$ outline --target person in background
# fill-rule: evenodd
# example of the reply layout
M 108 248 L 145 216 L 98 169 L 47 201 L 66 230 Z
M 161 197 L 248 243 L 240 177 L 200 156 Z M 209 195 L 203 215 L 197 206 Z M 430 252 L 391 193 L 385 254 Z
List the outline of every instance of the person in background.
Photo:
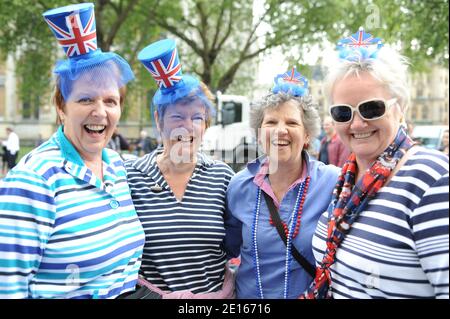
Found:
M 136 149 L 136 155 L 139 157 L 143 156 L 150 153 L 151 152 L 157 147 L 156 143 L 155 143 L 145 130 L 141 130 L 139 139 L 137 140 L 135 151 Z
M 213 114 L 214 107 L 208 98 L 210 91 L 195 78 L 182 73 L 175 42 L 169 38 L 150 44 L 139 53 L 138 58 L 150 72 L 160 87 L 152 99 L 155 120 L 158 132 L 161 137 L 162 146 L 140 158 L 125 163 L 133 201 L 146 234 L 146 239 L 140 273 L 145 286 L 165 299 L 174 298 L 234 298 L 234 279 L 230 270 L 226 267 L 227 259 L 223 248 L 224 228 L 225 196 L 229 181 L 233 175 L 232 169 L 223 162 L 214 160 L 199 152 L 203 136 Z M 160 74 L 165 70 L 172 70 L 167 74 Z
M 382 45 L 381 40 L 361 29 L 338 43 L 339 58 L 329 70 L 326 80 L 326 93 L 331 104 L 329 110 L 338 135 L 352 153 L 342 169 L 328 209 L 320 218 L 313 240 L 314 254 L 318 265 L 314 282 L 302 298 L 359 298 L 363 299 L 404 298 L 449 298 L 449 174 L 448 157 L 438 151 L 415 146 L 403 123 L 410 98 L 407 77 L 407 60 L 393 49 Z
M 2 177 L 6 175 L 8 171 L 7 153 L 6 146 L 2 144 L 2 151 L 1 155 L 2 159 L 2 164 L 1 175 Z
M 288 299 L 297 298 L 312 282 L 314 274 L 314 260 L 311 243 L 312 238 L 318 219 L 327 206 L 339 172 L 338 168 L 312 159 L 305 150 L 308 143 L 320 132 L 320 121 L 318 112 L 308 92 L 307 80 L 294 69 L 275 78 L 275 84 L 271 92 L 253 105 L 250 116 L 251 125 L 265 154 L 249 164 L 232 178 L 227 191 L 227 209 L 225 217 L 226 236 L 224 245 L 230 259 L 240 255 L 241 260 L 236 277 L 236 298 L 253 299 L 271 298 L 276 299 Z
M 4 145 L 5 156 L 7 167 L 8 170 L 12 169 L 16 164 L 20 148 L 20 140 L 18 136 L 11 127 L 7 127 L 6 130 L 7 136 L 7 140 L 2 142 L 3 147 Z
M 346 146 L 342 142 L 339 137 L 336 133 L 331 116 L 326 116 L 323 120 L 323 127 L 325 135 L 320 142 L 319 160 L 326 164 L 330 164 L 334 165 L 338 167 L 342 167 L 350 154 L 350 152 Z
M 122 161 L 116 152 L 105 148 L 119 120 L 124 103 L 126 83 L 135 78 L 127 62 L 115 53 L 102 51 L 96 48 L 94 6 L 88 2 L 49 10 L 42 15 L 58 40 L 80 23 L 87 34 L 83 42 L 63 47 L 69 59 L 60 61 L 55 65 L 56 86 L 53 98 L 60 126 L 52 137 L 22 158 L 0 183 L 0 298 L 78 298 L 115 298 L 124 293 L 135 289 L 145 236 L 132 202 Z
M 116 127 L 112 135 L 110 140 L 107 145 L 107 148 L 109 148 L 119 153 L 119 154 L 123 151 L 130 151 L 130 144 L 124 136 L 119 132 L 118 127 Z

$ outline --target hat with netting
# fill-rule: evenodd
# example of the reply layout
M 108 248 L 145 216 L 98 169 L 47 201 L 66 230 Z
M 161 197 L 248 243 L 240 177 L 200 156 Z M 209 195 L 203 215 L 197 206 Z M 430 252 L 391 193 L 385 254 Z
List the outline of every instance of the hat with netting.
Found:
M 296 70 L 294 66 L 290 71 L 277 75 L 274 79 L 274 86 L 272 89 L 272 93 L 276 94 L 282 92 L 289 94 L 293 96 L 300 97 L 304 96 L 308 94 L 308 80 L 298 72 Z
M 53 72 L 59 76 L 58 84 L 65 101 L 69 101 L 74 82 L 81 78 L 89 82 L 90 87 L 95 90 L 101 90 L 106 88 L 113 83 L 119 88 L 123 86 L 131 80 L 134 79 L 134 75 L 129 65 L 123 58 L 116 54 L 111 52 L 102 52 L 97 46 L 96 28 L 94 6 L 92 3 L 81 3 L 49 10 L 42 14 L 57 40 L 68 58 L 57 62 Z
M 162 107 L 173 104 L 182 99 L 189 96 L 196 97 L 202 100 L 206 107 L 210 109 L 210 114 L 214 114 L 214 108 L 202 90 L 201 85 L 199 80 L 191 75 L 183 74 L 175 41 L 172 39 L 164 39 L 150 44 L 139 52 L 138 58 L 149 72 L 158 85 L 158 89 L 152 99 L 154 105 L 160 111 Z

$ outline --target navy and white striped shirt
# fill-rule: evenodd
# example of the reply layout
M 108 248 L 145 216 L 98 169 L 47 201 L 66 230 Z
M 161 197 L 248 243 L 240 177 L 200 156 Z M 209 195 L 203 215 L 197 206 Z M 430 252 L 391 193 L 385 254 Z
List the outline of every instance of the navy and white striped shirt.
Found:
M 331 268 L 333 298 L 449 298 L 449 166 L 448 157 L 437 151 L 421 149 L 410 157 L 386 186 L 380 189 L 375 198 L 371 200 L 366 208 L 355 222 L 336 253 L 336 262 Z M 327 212 L 320 218 L 313 241 L 313 248 L 316 261 L 321 261 L 325 250 L 325 241 L 327 233 Z
M 65 136 L 61 127 L 49 140 L 28 154 L 8 174 L 0 184 L 0 298 L 115 298 L 120 294 L 134 289 L 138 277 L 144 240 L 144 233 L 132 203 L 129 189 L 126 182 L 126 174 L 122 161 L 117 153 L 111 150 L 104 149 L 102 154 L 104 180 L 99 180 L 85 164 L 77 151 Z
M 134 161 L 127 161 L 125 165 L 133 201 L 146 235 L 141 271 L 147 280 L 161 289 L 167 291 L 175 291 L 188 290 L 194 293 L 201 293 L 212 292 L 220 290 L 223 284 L 226 256 L 222 246 L 225 234 L 223 217 L 225 209 L 225 195 L 230 180 L 234 173 L 229 166 L 222 162 L 212 160 L 202 153 L 197 153 L 198 160 L 181 202 L 177 200 L 156 164 L 156 157 L 163 149 L 158 149 L 153 152 Z M 154 186 L 159 186 L 161 190 L 155 190 Z

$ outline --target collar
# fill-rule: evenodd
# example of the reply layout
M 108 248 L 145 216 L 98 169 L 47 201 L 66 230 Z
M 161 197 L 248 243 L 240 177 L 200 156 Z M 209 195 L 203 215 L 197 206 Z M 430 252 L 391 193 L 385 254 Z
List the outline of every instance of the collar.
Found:
M 144 174 L 149 176 L 160 186 L 164 188 L 168 187 L 167 183 L 164 178 L 156 162 L 157 156 L 163 152 L 164 149 L 162 145 L 152 152 L 134 161 L 132 164 L 133 167 Z M 202 169 L 214 165 L 215 161 L 204 154 L 200 152 L 197 152 L 197 162 L 192 176 L 194 177 L 197 172 Z
M 272 198 L 277 208 L 279 208 L 280 204 L 273 191 L 268 178 L 269 160 L 268 156 L 266 156 L 257 159 L 259 163 L 259 167 L 253 167 L 253 169 L 256 169 L 256 174 L 254 174 L 253 183 L 259 187 Z M 302 170 L 299 177 L 289 186 L 288 191 L 289 191 L 305 180 L 308 174 L 310 167 L 309 161 L 309 157 L 306 151 L 302 151 L 302 159 L 303 163 Z M 251 165 L 255 162 L 252 162 Z
M 106 165 L 103 166 L 104 181 L 102 181 L 95 176 L 92 172 L 84 163 L 83 159 L 70 141 L 68 140 L 63 131 L 63 127 L 61 124 L 56 133 L 55 143 L 59 146 L 61 154 L 64 160 L 62 164 L 65 171 L 71 175 L 88 183 L 100 189 L 103 189 L 109 193 L 111 186 L 115 184 L 117 177 L 116 171 L 111 164 L 111 160 L 106 149 L 102 149 L 102 160 Z
M 60 125 L 57 131 L 56 140 L 60 147 L 62 155 L 65 159 L 74 163 L 80 166 L 85 166 L 84 162 L 82 158 L 71 142 L 66 137 L 63 130 L 63 125 Z M 105 149 L 102 149 L 102 159 L 106 164 L 110 165 L 110 159 Z

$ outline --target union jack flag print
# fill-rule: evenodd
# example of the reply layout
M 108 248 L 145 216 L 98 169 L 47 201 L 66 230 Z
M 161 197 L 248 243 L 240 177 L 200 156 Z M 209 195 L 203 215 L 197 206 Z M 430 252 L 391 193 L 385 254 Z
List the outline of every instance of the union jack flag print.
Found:
M 380 38 L 374 38 L 370 33 L 366 33 L 362 27 L 360 27 L 357 33 L 351 35 L 351 36 L 341 39 L 338 43 L 338 47 L 342 47 L 343 46 L 353 48 L 359 48 L 363 47 L 367 48 L 371 46 L 378 45 L 382 42 Z
M 307 87 L 307 79 L 300 74 L 300 73 L 296 71 L 294 67 L 293 67 L 291 71 L 289 72 L 284 73 L 282 76 L 282 80 L 285 82 L 291 83 L 302 86 Z
M 160 88 L 169 88 L 173 86 L 181 80 L 181 74 L 182 76 L 181 68 L 181 64 L 178 58 L 176 49 L 174 49 L 171 54 L 149 62 L 143 63 L 146 68 L 157 82 Z
M 76 12 L 64 17 L 46 17 L 45 19 L 48 24 L 55 35 L 59 43 L 64 49 L 66 54 L 69 58 L 74 57 L 88 53 L 97 49 L 95 18 L 94 10 L 91 10 L 83 12 Z

